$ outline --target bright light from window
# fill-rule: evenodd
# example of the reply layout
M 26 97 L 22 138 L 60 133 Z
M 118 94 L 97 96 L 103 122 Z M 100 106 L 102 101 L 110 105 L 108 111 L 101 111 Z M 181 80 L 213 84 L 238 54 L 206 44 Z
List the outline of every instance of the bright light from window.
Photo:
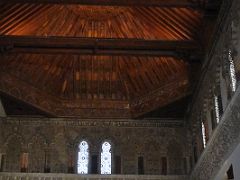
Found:
M 203 122 L 202 123 L 202 133 L 203 143 L 204 149 L 206 146 L 206 135 L 205 126 Z
M 232 52 L 233 51 L 229 50 L 228 59 L 229 57 L 230 69 L 230 75 L 231 79 L 232 91 L 234 92 L 236 89 L 236 82 L 235 69 L 233 60 L 232 56 Z
M 87 142 L 85 141 L 81 141 L 81 143 L 79 145 L 78 160 L 77 166 L 77 170 L 78 174 L 88 174 L 88 170 L 89 154 L 89 147 Z
M 220 119 L 219 110 L 218 97 L 216 96 L 214 96 L 215 112 L 216 114 L 216 122 L 219 123 Z
M 111 144 L 108 142 L 104 142 L 102 145 L 101 160 L 101 174 L 111 174 Z

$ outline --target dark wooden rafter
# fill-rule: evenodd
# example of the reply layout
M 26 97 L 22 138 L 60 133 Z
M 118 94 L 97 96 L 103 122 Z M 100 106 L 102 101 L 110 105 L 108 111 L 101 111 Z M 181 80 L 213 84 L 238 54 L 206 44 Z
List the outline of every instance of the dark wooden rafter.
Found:
M 177 7 L 182 8 L 180 7 L 187 8 L 201 8 L 202 4 L 203 4 L 202 1 L 182 0 L 9 0 L 3 0 L 0 2 L 7 3 L 24 3 L 43 4 L 71 4 L 88 5 L 92 5 L 111 6 L 148 6 L 167 7 Z
M 14 36 L 0 36 L 0 46 L 2 52 L 13 53 L 29 53 L 52 54 L 77 54 L 100 55 L 121 55 L 152 56 L 163 56 L 178 57 L 182 55 L 186 54 L 190 55 L 194 53 L 202 53 L 201 49 L 199 45 L 193 41 L 175 41 L 153 40 L 127 39 L 115 39 L 93 38 L 86 38 L 64 37 L 36 37 L 20 36 L 22 37 Z

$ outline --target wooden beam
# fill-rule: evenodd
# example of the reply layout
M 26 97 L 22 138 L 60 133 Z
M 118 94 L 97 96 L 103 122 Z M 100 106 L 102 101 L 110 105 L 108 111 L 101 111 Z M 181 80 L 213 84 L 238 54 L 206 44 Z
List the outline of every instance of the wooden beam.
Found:
M 18 36 L 0 36 L 0 46 L 2 52 L 13 53 L 30 53 L 53 54 L 77 54 L 100 55 L 117 55 L 154 56 L 179 56 L 182 52 L 187 53 L 192 53 L 200 50 L 199 45 L 192 41 L 173 41 L 153 40 L 131 39 L 110 39 L 88 38 L 62 37 L 40 37 Z
M 199 8 L 199 4 L 192 1 L 186 0 L 9 0 L 1 0 L 1 2 L 6 3 L 23 3 L 46 4 L 70 4 L 89 5 L 94 5 L 113 6 L 148 6 L 167 7 L 172 7 Z

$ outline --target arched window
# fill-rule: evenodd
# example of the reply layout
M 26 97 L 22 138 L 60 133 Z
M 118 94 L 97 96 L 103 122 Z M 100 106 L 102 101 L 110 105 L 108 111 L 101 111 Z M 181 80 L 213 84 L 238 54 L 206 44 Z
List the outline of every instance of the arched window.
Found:
M 202 124 L 202 132 L 203 146 L 205 149 L 206 145 L 206 131 L 204 122 L 202 120 L 201 126 Z
M 104 141 L 102 145 L 101 158 L 101 174 L 111 174 L 111 169 L 112 159 L 111 148 L 111 144 L 109 142 L 105 141 L 105 143 Z
M 217 124 L 218 124 L 220 120 L 219 107 L 218 100 L 219 102 L 218 97 L 219 96 L 214 95 L 214 104 L 215 110 L 216 120 Z
M 89 146 L 87 142 L 85 141 L 81 141 L 79 145 L 78 158 L 77 166 L 77 170 L 78 174 L 88 174 L 88 170 L 89 156 Z
M 233 93 L 236 89 L 236 86 L 237 82 L 236 77 L 235 68 L 233 60 L 232 52 L 233 51 L 229 50 L 228 55 L 229 62 L 230 66 L 229 65 L 230 71 L 231 86 Z

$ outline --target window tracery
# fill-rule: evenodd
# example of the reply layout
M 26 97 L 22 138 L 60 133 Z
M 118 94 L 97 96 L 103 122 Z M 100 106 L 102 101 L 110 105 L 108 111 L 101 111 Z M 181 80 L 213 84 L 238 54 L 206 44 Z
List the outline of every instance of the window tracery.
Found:
M 88 174 L 88 170 L 89 156 L 89 146 L 87 142 L 85 141 L 81 141 L 79 145 L 78 158 L 77 166 L 77 170 L 78 174 Z
M 215 110 L 216 120 L 217 124 L 218 124 L 220 120 L 219 107 L 218 100 L 218 96 L 215 95 L 214 98 L 214 104 Z
M 233 92 L 235 92 L 236 88 L 236 81 L 237 83 L 236 78 L 235 68 L 232 55 L 232 51 L 230 50 L 229 49 L 228 56 L 229 64 L 230 72 L 231 86 Z
M 102 145 L 101 158 L 101 174 L 111 174 L 111 169 L 112 159 L 111 148 L 111 144 L 109 142 L 105 141 L 105 143 L 104 141 Z
M 205 149 L 206 145 L 206 131 L 204 122 L 202 120 L 201 126 L 202 124 L 202 132 L 203 146 Z

